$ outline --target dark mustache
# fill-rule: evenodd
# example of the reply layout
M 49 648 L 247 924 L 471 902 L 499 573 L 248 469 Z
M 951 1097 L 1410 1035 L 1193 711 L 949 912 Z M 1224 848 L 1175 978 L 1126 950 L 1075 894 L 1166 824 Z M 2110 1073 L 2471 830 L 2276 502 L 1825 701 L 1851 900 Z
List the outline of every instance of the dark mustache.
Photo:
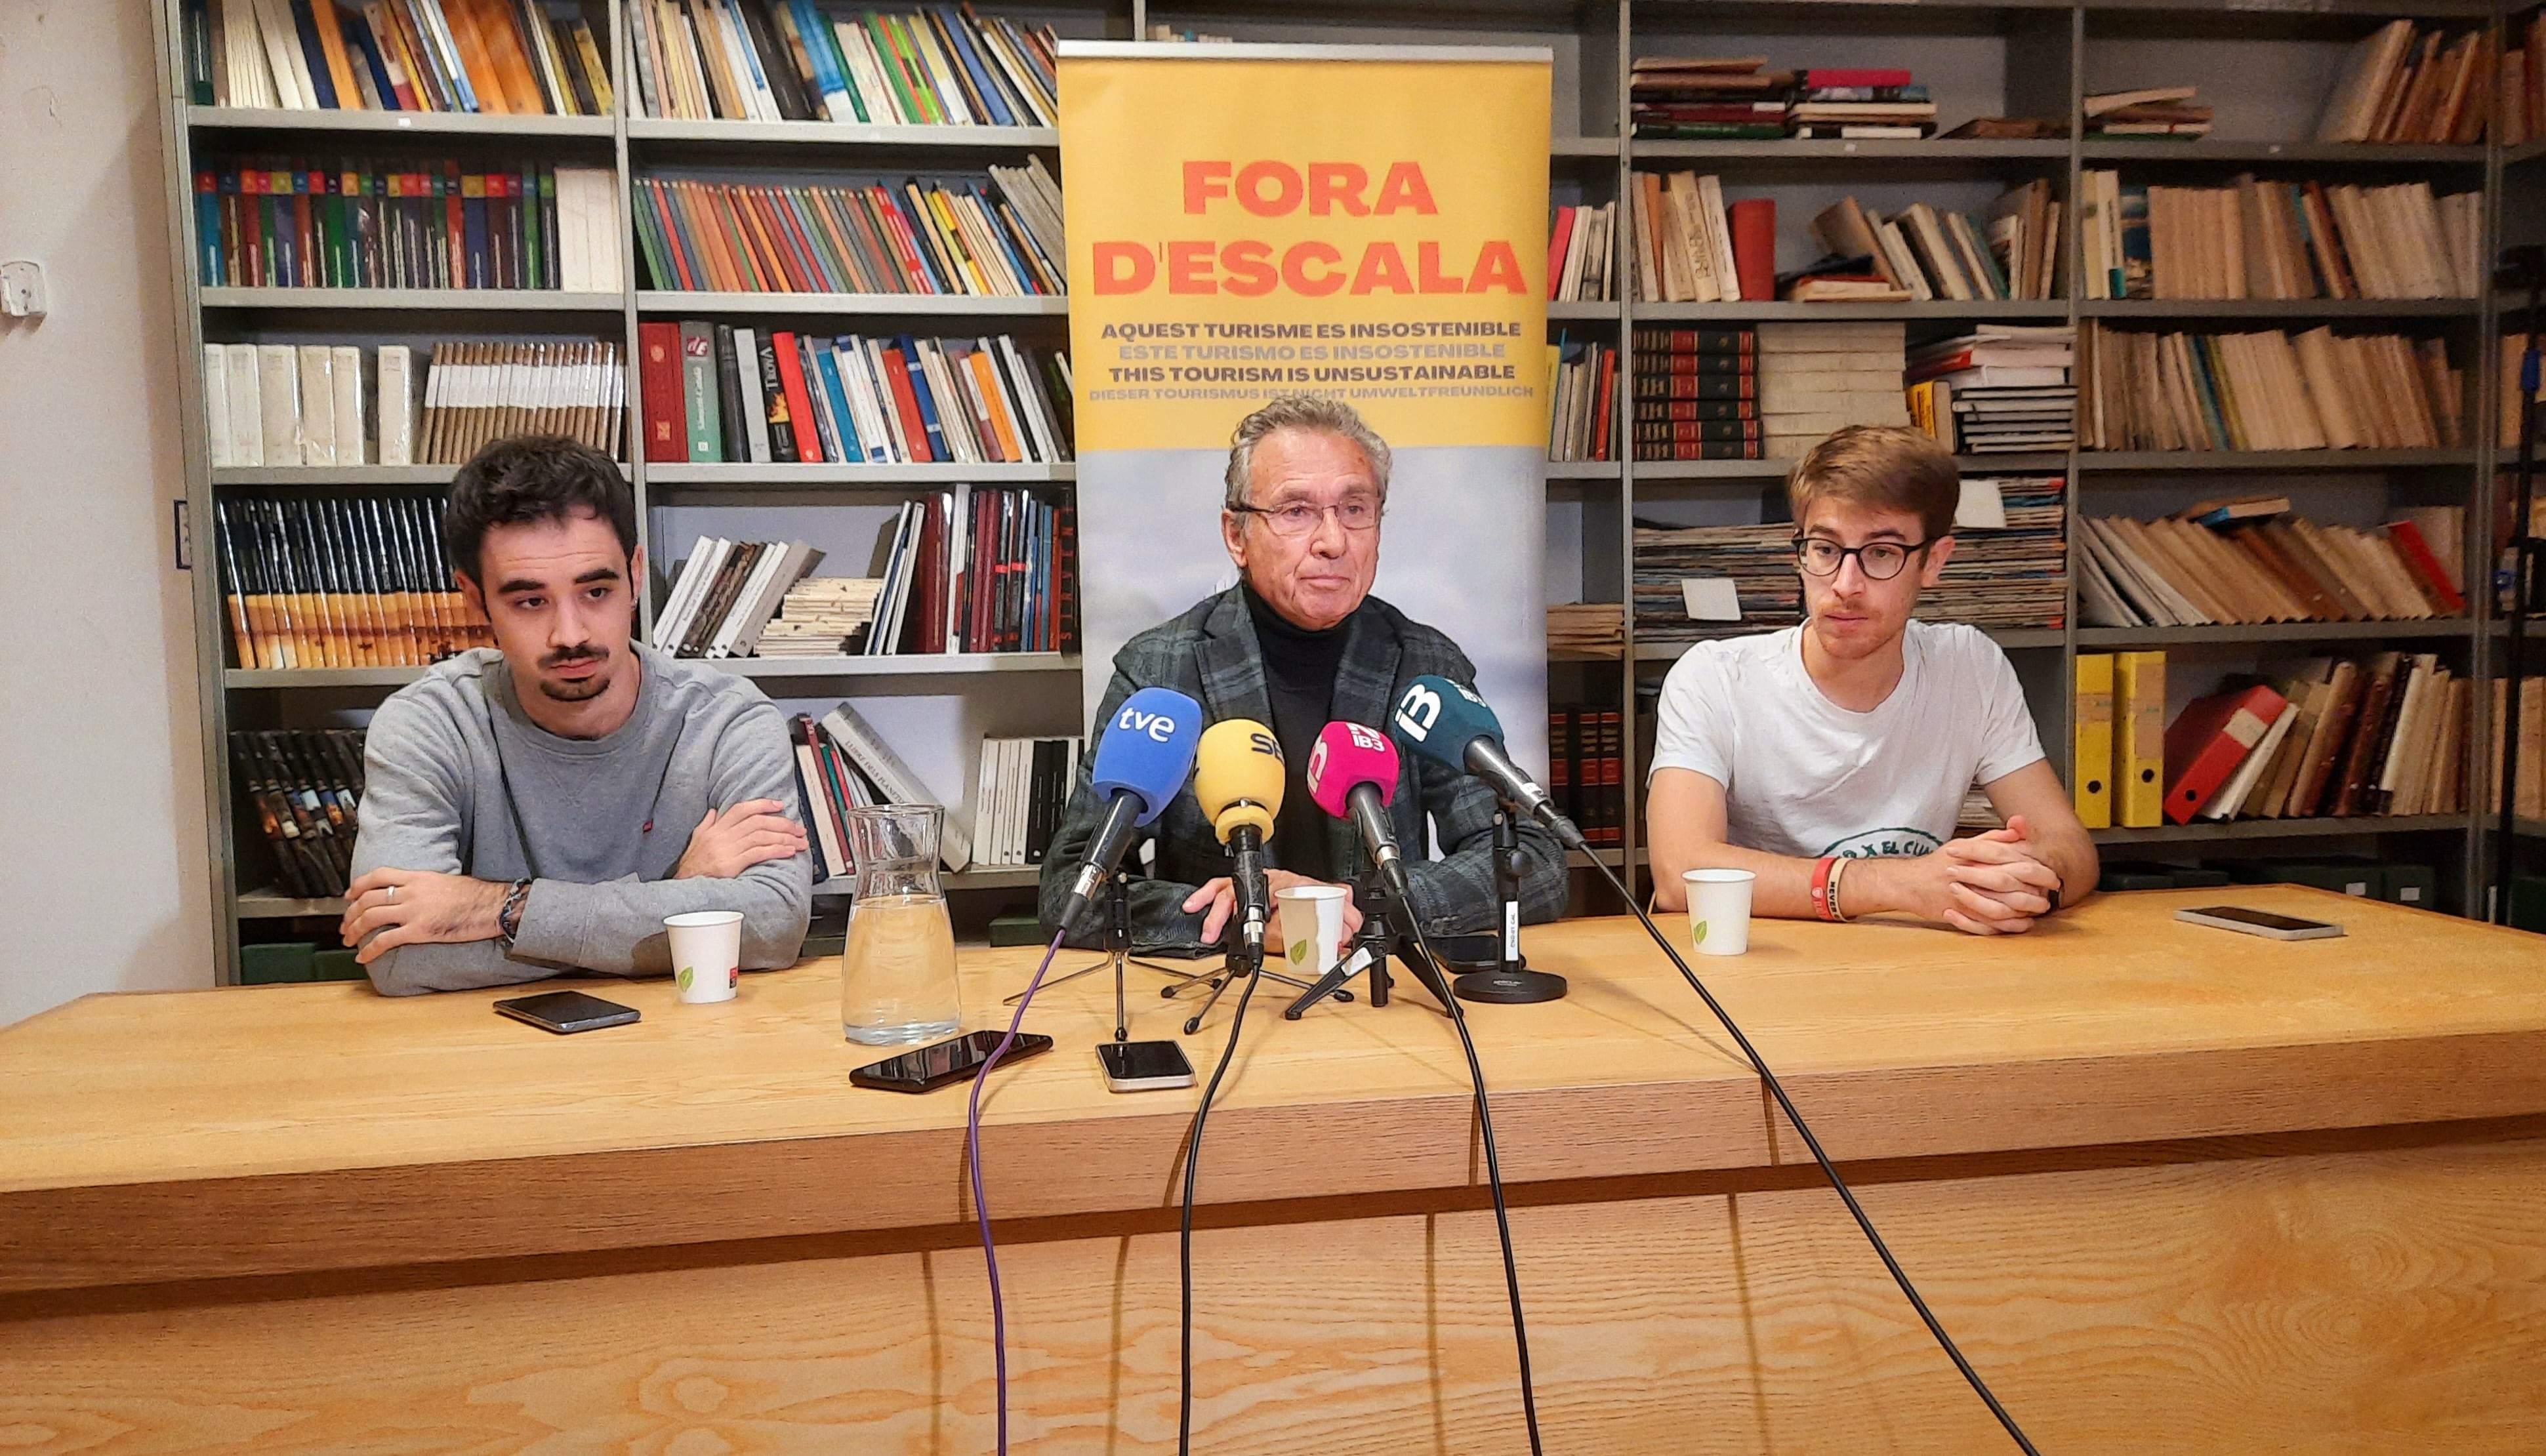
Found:
M 553 668 L 590 661 L 605 661 L 609 653 L 595 644 L 584 643 L 552 651 L 541 660 L 541 666 Z

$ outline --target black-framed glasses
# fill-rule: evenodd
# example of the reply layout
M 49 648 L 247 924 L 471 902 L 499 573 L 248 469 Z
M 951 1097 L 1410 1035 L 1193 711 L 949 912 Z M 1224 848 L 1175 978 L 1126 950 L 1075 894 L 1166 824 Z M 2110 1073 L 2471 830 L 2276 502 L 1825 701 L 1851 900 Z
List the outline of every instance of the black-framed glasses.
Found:
M 1898 576 L 1912 556 L 1924 551 L 1942 536 L 1913 543 L 1878 541 L 1850 548 L 1830 538 L 1816 536 L 1797 536 L 1792 541 L 1798 569 L 1817 578 L 1836 576 L 1848 557 L 1856 557 L 1861 573 L 1870 580 L 1887 581 Z
M 1332 513 L 1340 526 L 1348 532 L 1366 532 L 1378 526 L 1383 507 L 1375 497 L 1353 496 L 1331 506 L 1320 506 L 1307 502 L 1295 502 L 1271 508 L 1242 505 L 1229 508 L 1235 513 L 1261 517 L 1276 534 L 1287 537 L 1304 536 L 1315 530 L 1326 514 Z

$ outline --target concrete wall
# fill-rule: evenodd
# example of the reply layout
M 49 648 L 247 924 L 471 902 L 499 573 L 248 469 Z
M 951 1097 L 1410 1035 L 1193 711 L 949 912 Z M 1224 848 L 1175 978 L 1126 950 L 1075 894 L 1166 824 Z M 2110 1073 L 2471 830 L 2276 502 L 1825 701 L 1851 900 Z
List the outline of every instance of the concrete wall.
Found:
M 190 578 L 172 563 L 171 503 L 183 495 L 177 359 L 152 28 L 144 0 L 0 0 L 0 258 L 41 260 L 51 289 L 49 318 L 0 321 L 0 1023 L 15 1020 L 88 992 L 210 985 L 213 958 Z

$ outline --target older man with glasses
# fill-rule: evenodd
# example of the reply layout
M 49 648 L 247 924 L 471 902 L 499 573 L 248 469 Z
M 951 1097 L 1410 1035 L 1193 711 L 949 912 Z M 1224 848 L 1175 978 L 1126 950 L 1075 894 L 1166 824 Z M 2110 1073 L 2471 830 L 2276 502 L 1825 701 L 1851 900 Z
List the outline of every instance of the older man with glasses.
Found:
M 1391 461 L 1389 447 L 1347 403 L 1309 395 L 1276 399 L 1238 424 L 1230 455 L 1220 526 L 1239 582 L 1124 644 L 1094 722 L 1099 733 L 1130 693 L 1156 685 L 1197 697 L 1210 720 L 1250 719 L 1270 725 L 1283 750 L 1288 783 L 1268 851 L 1270 888 L 1343 881 L 1354 872 L 1357 852 L 1347 826 L 1324 815 L 1309 797 L 1303 776 L 1311 749 L 1328 721 L 1345 720 L 1385 729 L 1389 711 L 1414 678 L 1436 674 L 1473 687 L 1476 670 L 1454 641 L 1369 594 L 1377 571 Z M 1391 808 L 1397 838 L 1406 850 L 1413 909 L 1430 933 L 1467 932 L 1491 928 L 1495 903 L 1490 858 L 1494 796 L 1480 780 L 1407 755 Z M 1221 943 L 1234 909 L 1226 853 L 1188 787 L 1154 825 L 1155 862 L 1130 889 L 1133 939 L 1140 948 L 1200 953 Z M 1101 815 L 1083 759 L 1079 780 L 1042 870 L 1041 907 L 1048 930 L 1057 921 Z M 1554 920 L 1564 909 L 1567 889 L 1562 849 L 1533 826 L 1522 826 L 1524 920 Z M 1100 920 L 1067 927 L 1073 943 L 1093 943 L 1106 929 Z M 1427 821 L 1443 858 L 1423 860 Z M 1358 929 L 1361 915 L 1347 902 L 1346 933 Z
M 1907 430 L 1855 427 L 1832 434 L 1798 462 L 1788 483 L 1806 618 L 1798 627 L 1694 646 L 1664 682 L 1647 810 L 1658 904 L 1683 906 L 1682 872 L 1703 867 L 1752 870 L 1754 914 L 1838 920 L 1880 912 L 1908 913 L 1978 934 L 2013 933 L 2092 891 L 2098 875 L 2096 852 L 2039 743 L 2015 671 L 1997 645 L 1972 626 L 1911 620 L 1920 590 L 1935 583 L 1950 558 L 1960 484 L 1954 459 L 1929 438 Z M 2001 830 L 1955 839 L 1961 806 L 1976 783 L 2005 822 Z

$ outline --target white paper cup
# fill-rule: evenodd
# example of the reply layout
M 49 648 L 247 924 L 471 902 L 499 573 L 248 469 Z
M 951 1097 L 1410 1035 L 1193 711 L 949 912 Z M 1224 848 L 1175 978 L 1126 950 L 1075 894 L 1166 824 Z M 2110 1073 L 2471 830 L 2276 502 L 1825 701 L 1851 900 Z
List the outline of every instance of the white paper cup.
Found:
M 1682 875 L 1695 951 L 1709 955 L 1738 955 L 1746 952 L 1754 871 L 1729 868 L 1687 869 Z
M 1279 935 L 1292 976 L 1314 980 L 1321 977 L 1336 965 L 1343 925 L 1343 910 L 1348 891 L 1342 886 L 1311 885 L 1286 888 L 1276 892 Z
M 737 989 L 741 913 L 728 911 L 706 911 L 672 915 L 664 920 L 668 934 L 675 981 L 681 1002 L 688 1004 L 720 1003 L 733 999 Z

